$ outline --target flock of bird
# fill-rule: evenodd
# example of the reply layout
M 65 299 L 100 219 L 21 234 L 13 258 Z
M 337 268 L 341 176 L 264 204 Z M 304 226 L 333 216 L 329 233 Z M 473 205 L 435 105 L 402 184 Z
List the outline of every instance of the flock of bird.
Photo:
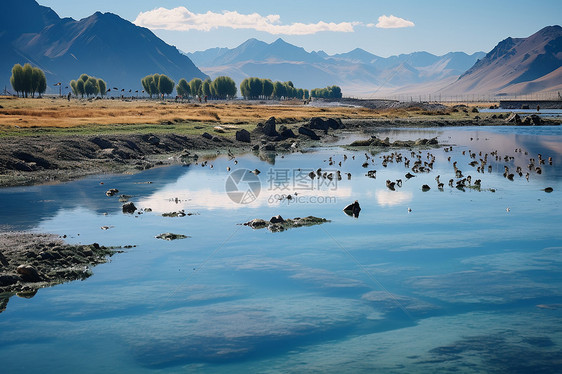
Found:
M 523 177 L 528 181 L 532 174 L 542 174 L 542 166 L 553 165 L 553 157 L 543 157 L 540 153 L 536 157 L 529 157 L 527 166 L 515 165 L 516 156 L 500 155 L 498 149 L 489 153 L 475 152 L 469 149 L 461 151 L 464 157 L 468 155 L 471 160 L 467 165 L 471 167 L 477 175 L 494 172 L 493 161 L 498 165 L 504 162 L 504 169 L 503 176 L 507 179 L 513 181 L 516 176 Z M 403 164 L 408 171 L 404 176 L 405 180 L 410 180 L 420 174 L 432 172 L 436 161 L 434 151 L 411 150 L 407 152 L 393 152 L 377 156 L 364 153 L 365 158 L 362 167 L 368 169 L 365 176 L 375 179 L 377 178 L 377 170 L 369 168 L 377 164 L 377 159 L 381 160 L 380 165 L 385 169 L 390 163 Z M 344 153 L 341 160 L 336 160 L 337 156 L 331 156 L 325 160 L 330 167 L 325 170 L 319 168 L 308 173 L 309 178 L 314 179 L 342 180 L 344 177 L 351 181 L 352 173 L 334 170 L 335 167 L 341 167 L 349 158 L 353 160 L 360 156 L 356 154 L 349 156 Z M 459 161 L 454 161 L 450 155 L 446 158 L 453 168 L 453 177 L 449 179 L 447 185 L 462 190 L 466 188 L 481 189 L 482 179 L 469 175 L 466 170 L 461 170 Z M 403 178 L 394 180 L 386 179 L 386 186 L 390 191 L 403 186 Z M 445 183 L 441 181 L 441 175 L 436 175 L 435 180 L 435 186 L 442 192 L 445 187 Z M 232 152 L 228 151 L 229 158 L 235 165 L 239 163 Z M 513 151 L 520 155 L 529 156 L 528 152 L 518 148 Z M 448 146 L 441 149 L 446 153 L 453 153 L 453 146 Z M 429 191 L 432 187 L 424 183 L 421 187 L 421 191 Z M 212 170 L 213 166 L 208 161 L 204 161 L 199 164 L 203 167 L 209 166 Z M 250 171 L 257 176 L 261 172 L 257 169 Z M 545 191 L 550 193 L 554 190 L 548 186 Z M 229 165 L 226 169 L 229 173 L 231 169 Z M 495 192 L 495 188 L 490 188 L 489 191 Z M 523 156 L 516 159 L 523 160 Z

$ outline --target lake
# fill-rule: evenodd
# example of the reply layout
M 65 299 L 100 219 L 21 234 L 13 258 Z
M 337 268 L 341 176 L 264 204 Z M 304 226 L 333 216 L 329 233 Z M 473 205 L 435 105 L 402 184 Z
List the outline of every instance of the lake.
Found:
M 44 373 L 183 373 L 188 371 L 213 373 L 342 372 L 461 372 L 560 373 L 562 369 L 562 127 L 499 127 L 381 129 L 375 134 L 390 141 L 437 137 L 441 146 L 430 149 L 396 149 L 376 154 L 334 146 L 275 156 L 242 155 L 232 159 L 224 155 L 191 165 L 157 168 L 135 175 L 102 175 L 62 184 L 0 189 L 0 229 L 66 234 L 68 243 L 99 243 L 106 246 L 135 245 L 93 269 L 91 278 L 40 290 L 32 299 L 12 297 L 0 318 L 0 359 L 3 373 L 39 372 Z M 331 222 L 274 233 L 241 225 L 255 218 L 269 219 L 278 214 L 285 218 L 312 216 L 327 218 Z M 433 169 L 406 179 L 409 170 L 395 156 L 384 166 L 382 157 L 397 152 L 413 161 L 433 162 Z M 143 214 L 122 214 L 119 198 L 104 195 L 111 187 L 130 197 Z M 465 176 L 472 176 L 472 185 L 457 189 L 453 161 Z M 344 214 L 343 207 L 357 199 L 362 209 L 357 219 Z M 307 177 L 319 168 L 328 173 L 342 172 L 342 180 Z M 187 235 L 186 239 L 165 242 L 154 237 L 165 232 Z M 483 173 L 468 164 L 487 155 L 488 161 Z M 539 167 L 538 154 L 545 160 L 540 174 L 527 168 L 531 157 Z M 189 215 L 183 217 L 162 217 L 162 213 L 183 210 Z M 388 189 L 385 181 L 402 179 L 402 186 Z M 504 177 L 504 165 L 515 175 L 512 181 Z M 368 170 L 377 170 L 376 179 L 365 176 Z M 480 189 L 472 187 L 476 179 L 482 180 Z M 437 175 L 445 187 L 437 189 Z M 514 172 L 521 165 L 523 177 Z M 245 171 L 261 170 L 258 176 Z

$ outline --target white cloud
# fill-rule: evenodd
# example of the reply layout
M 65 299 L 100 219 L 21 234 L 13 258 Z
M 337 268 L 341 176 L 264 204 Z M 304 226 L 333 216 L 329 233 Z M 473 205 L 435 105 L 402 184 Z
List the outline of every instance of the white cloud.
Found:
M 383 15 L 378 18 L 378 22 L 376 25 L 377 28 L 397 28 L 412 27 L 416 25 L 412 22 L 408 20 L 391 15 L 389 16 Z
M 236 11 L 225 11 L 218 13 L 209 11 L 201 14 L 194 13 L 183 7 L 168 9 L 161 7 L 150 11 L 139 13 L 134 23 L 139 26 L 155 29 L 182 31 L 194 30 L 207 31 L 222 27 L 236 29 L 252 29 L 273 34 L 296 35 L 308 35 L 324 31 L 337 32 L 354 32 L 354 27 L 362 24 L 359 22 L 345 22 L 337 23 L 320 21 L 316 23 L 294 23 L 285 25 L 281 23 L 279 15 L 271 15 L 263 16 L 257 13 L 247 14 L 241 14 Z

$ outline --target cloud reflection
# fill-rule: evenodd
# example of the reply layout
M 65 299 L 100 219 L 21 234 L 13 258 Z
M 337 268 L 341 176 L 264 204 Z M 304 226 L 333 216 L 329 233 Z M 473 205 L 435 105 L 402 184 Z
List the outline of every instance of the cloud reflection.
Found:
M 394 206 L 406 203 L 412 201 L 413 197 L 413 193 L 410 191 L 396 191 L 382 190 L 378 190 L 375 194 L 377 202 L 380 206 Z

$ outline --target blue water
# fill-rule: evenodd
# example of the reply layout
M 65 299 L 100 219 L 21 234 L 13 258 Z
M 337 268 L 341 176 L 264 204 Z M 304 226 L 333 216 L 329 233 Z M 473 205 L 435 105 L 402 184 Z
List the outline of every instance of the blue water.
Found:
M 365 150 L 354 152 L 333 146 L 262 159 L 250 153 L 236 158 L 237 164 L 226 156 L 210 159 L 205 167 L 198 165 L 158 168 L 131 176 L 95 176 L 66 184 L 0 189 L 0 227 L 4 230 L 27 230 L 65 235 L 70 243 L 98 243 L 108 246 L 136 245 L 94 269 L 92 278 L 40 290 L 31 300 L 13 296 L 0 317 L 0 358 L 3 373 L 41 372 L 55 373 L 314 372 L 511 372 L 562 372 L 562 130 L 558 127 L 476 127 L 447 129 L 381 129 L 378 135 L 392 140 L 437 137 L 441 143 L 453 145 L 453 152 L 440 148 L 420 151 L 424 162 L 429 153 L 435 157 L 434 170 L 406 181 L 404 164 L 394 162 L 383 168 L 381 154 L 372 155 L 368 169 L 361 166 L 366 160 Z M 228 169 L 260 169 L 260 195 L 249 204 L 235 204 L 225 191 Z M 239 225 L 254 218 L 268 219 L 277 214 L 290 218 L 312 215 L 329 219 L 329 223 L 274 233 Z M 541 166 L 542 174 L 530 173 L 529 181 L 516 175 L 512 182 L 502 176 L 506 164 L 513 173 L 518 165 L 526 172 L 529 159 L 539 154 L 554 161 Z M 313 185 L 299 175 L 318 168 L 351 173 L 353 178 Z M 152 208 L 152 212 L 125 216 L 116 197 L 104 196 L 109 187 L 129 195 L 138 208 Z M 482 180 L 482 190 L 449 188 L 447 181 L 454 177 L 453 160 L 466 176 Z M 497 151 L 502 160 L 487 156 L 493 172 L 477 173 L 468 154 Z M 358 218 L 348 217 L 341 208 L 357 199 L 363 207 Z M 165 231 L 191 236 L 182 240 L 167 242 L 154 238 Z M 192 216 L 164 218 L 161 213 L 183 209 Z M 403 179 L 403 187 L 387 190 L 385 180 Z M 279 201 L 280 196 L 296 192 L 295 199 Z M 441 192 L 436 185 L 437 174 L 446 185 Z M 376 168 L 376 180 L 363 175 Z M 431 191 L 421 191 L 423 183 L 431 186 Z M 551 194 L 542 191 L 547 186 L 555 188 Z M 410 159 L 410 150 L 399 150 Z M 514 156 L 505 163 L 503 156 Z

